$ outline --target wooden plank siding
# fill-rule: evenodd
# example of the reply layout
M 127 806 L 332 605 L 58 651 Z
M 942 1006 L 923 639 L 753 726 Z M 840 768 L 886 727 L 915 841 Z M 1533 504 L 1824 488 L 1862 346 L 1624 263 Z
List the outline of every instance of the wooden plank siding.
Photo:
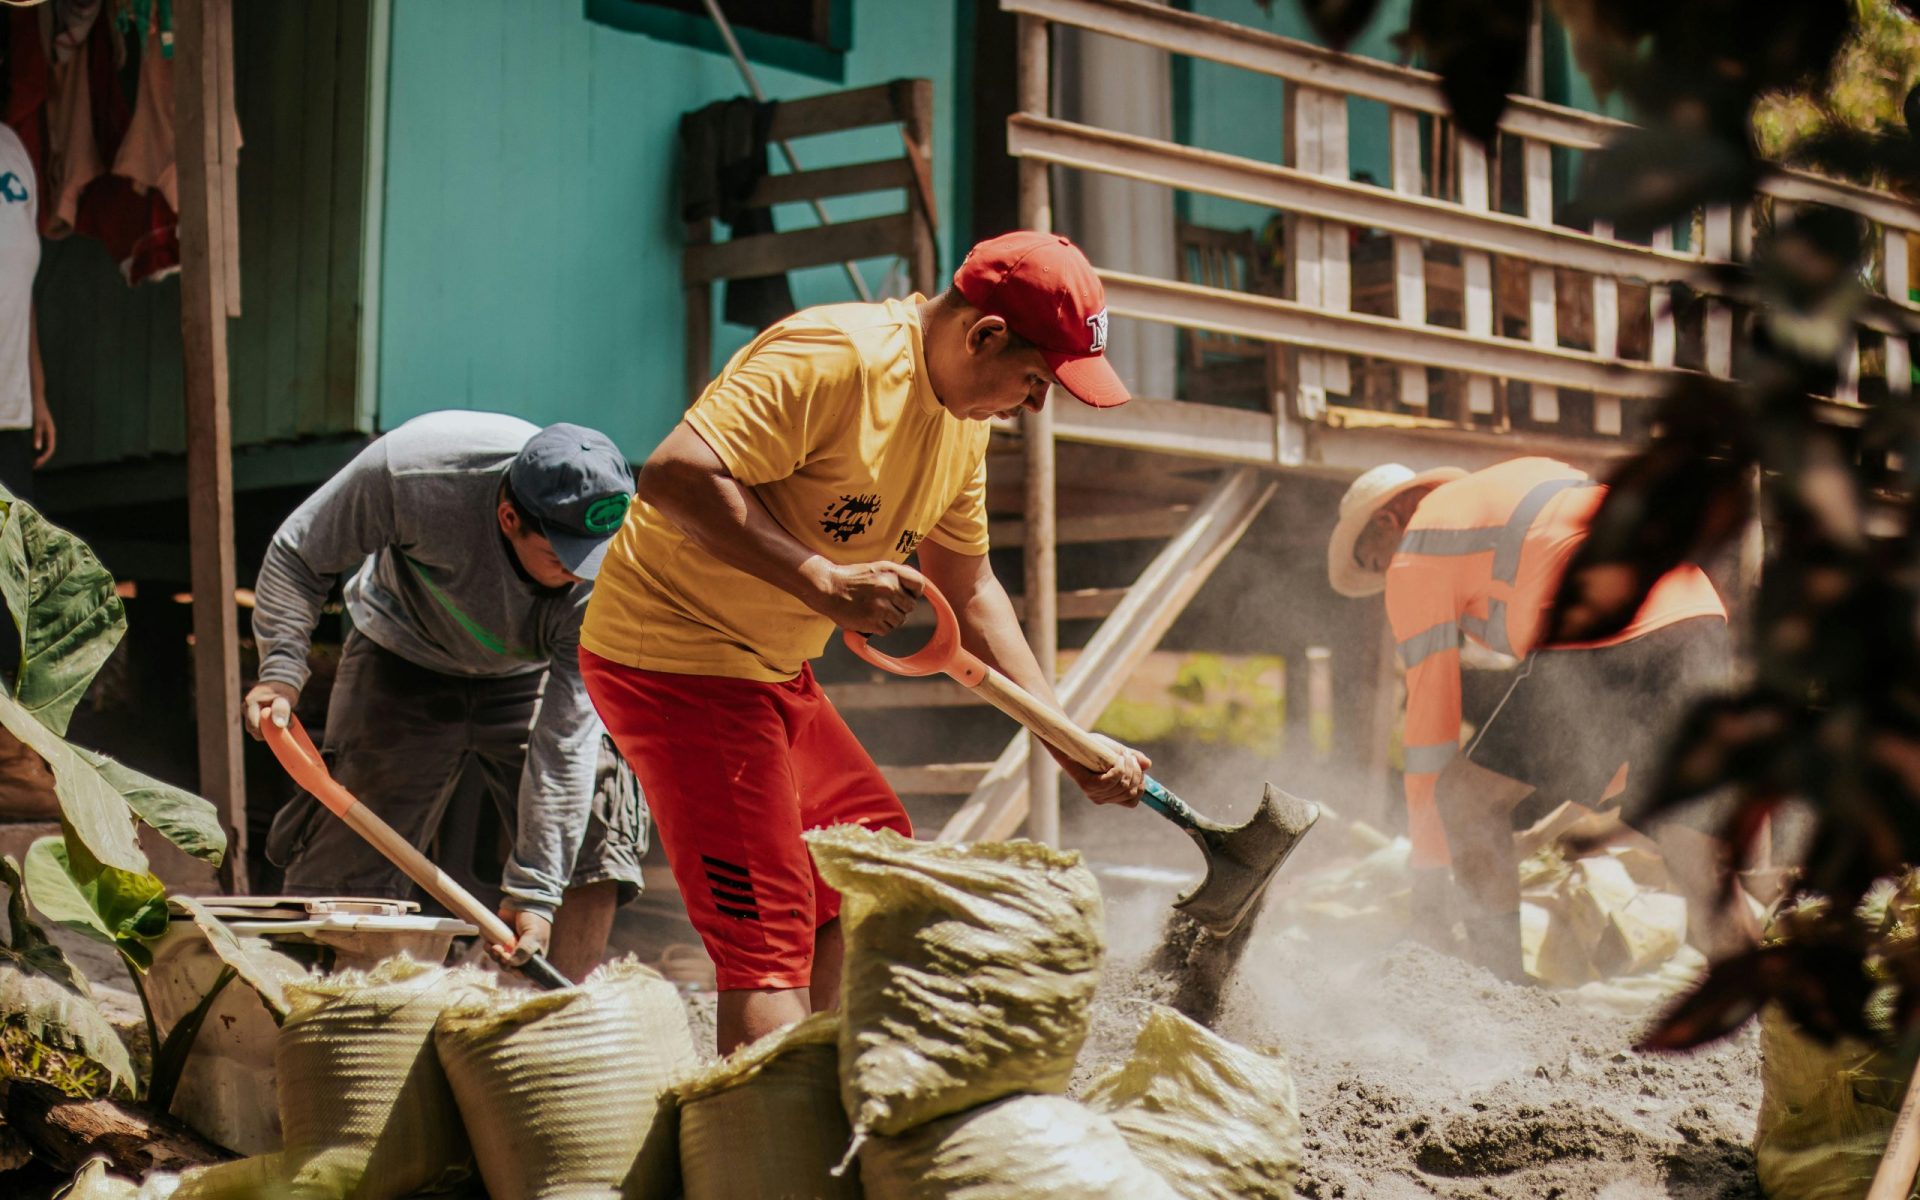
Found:
M 229 326 L 233 442 L 238 447 L 357 431 L 362 232 L 364 225 L 371 0 L 302 0 L 233 6 L 237 102 L 244 144 L 239 167 L 242 315 Z M 82 467 L 185 451 L 179 279 L 127 287 L 100 244 L 73 238 L 46 245 L 36 291 L 49 400 L 60 426 L 59 453 L 50 469 Z

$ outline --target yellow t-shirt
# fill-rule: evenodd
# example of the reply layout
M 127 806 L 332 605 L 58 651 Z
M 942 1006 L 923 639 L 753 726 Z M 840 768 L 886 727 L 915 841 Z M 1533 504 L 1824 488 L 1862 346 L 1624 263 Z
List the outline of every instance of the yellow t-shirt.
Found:
M 985 461 L 990 425 L 954 418 L 939 404 L 927 378 L 918 309 L 921 296 L 806 309 L 770 327 L 731 360 L 687 414 L 686 422 L 711 446 L 734 478 L 751 487 L 778 523 L 801 543 L 839 564 L 906 560 L 924 537 L 963 554 L 986 554 Z M 599 656 L 642 669 L 773 681 L 789 679 L 823 650 L 834 625 L 789 594 L 713 558 L 654 507 L 636 500 L 604 559 L 582 627 L 581 644 Z

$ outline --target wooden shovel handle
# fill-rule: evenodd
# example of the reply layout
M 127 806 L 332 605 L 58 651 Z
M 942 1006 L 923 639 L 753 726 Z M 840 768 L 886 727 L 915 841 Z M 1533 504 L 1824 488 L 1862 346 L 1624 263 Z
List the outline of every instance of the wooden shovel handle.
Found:
M 1910 1196 L 1916 1171 L 1920 1166 L 1920 1069 L 1916 1069 L 1910 1080 L 1896 1120 L 1890 1131 L 1887 1148 L 1878 1167 L 1866 1200 L 1906 1200 Z
M 913 654 L 902 657 L 887 654 L 872 647 L 865 635 L 846 629 L 842 639 L 859 658 L 894 674 L 917 677 L 944 673 L 979 694 L 984 699 L 1084 767 L 1102 773 L 1119 760 L 1110 746 L 1085 731 L 1059 710 L 1036 697 L 963 647 L 956 615 L 942 592 L 929 581 L 922 594 L 935 614 L 935 633 L 926 646 Z
M 292 716 L 284 729 L 267 719 L 261 722 L 264 740 L 291 777 L 404 873 L 454 913 L 478 927 L 491 944 L 511 948 L 518 937 L 505 922 L 333 779 L 325 762 L 298 718 Z M 547 988 L 566 987 L 570 983 L 538 955 L 518 969 Z

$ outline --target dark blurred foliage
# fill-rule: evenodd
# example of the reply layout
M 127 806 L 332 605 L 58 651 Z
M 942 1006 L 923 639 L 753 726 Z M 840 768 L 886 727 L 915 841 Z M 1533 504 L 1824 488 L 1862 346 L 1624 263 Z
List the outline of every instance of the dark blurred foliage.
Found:
M 1767 560 L 1745 629 L 1745 690 L 1705 702 L 1686 722 L 1639 819 L 1715 794 L 1732 794 L 1723 833 L 1731 846 L 1725 895 L 1778 806 L 1794 800 L 1810 807 L 1817 823 L 1795 887 L 1822 900 L 1794 905 L 1764 946 L 1722 962 L 1648 1034 L 1647 1046 L 1683 1050 L 1734 1032 L 1768 1002 L 1778 1003 L 1815 1036 L 1920 1031 L 1920 937 L 1875 942 L 1854 915 L 1874 887 L 1920 859 L 1920 404 L 1874 379 L 1861 380 L 1859 405 L 1834 402 L 1840 364 L 1862 321 L 1915 343 L 1912 313 L 1871 295 L 1862 281 L 1877 269 L 1878 237 L 1851 211 L 1761 201 L 1752 261 L 1717 268 L 1696 297 L 1728 305 L 1735 316 L 1734 380 L 1678 375 L 1645 447 L 1615 468 L 1590 536 L 1571 562 L 1548 620 L 1551 642 L 1586 642 L 1621 630 L 1668 569 L 1724 550 L 1758 512 L 1767 528 Z M 1685 221 L 1710 204 L 1749 205 L 1775 166 L 1755 153 L 1754 111 L 1762 96 L 1827 92 L 1843 47 L 1857 43 L 1858 0 L 1551 0 L 1589 77 L 1632 101 L 1638 127 L 1589 156 L 1575 219 L 1604 219 L 1629 238 Z M 1484 142 L 1494 134 L 1524 68 L 1531 0 L 1415 0 L 1401 45 L 1439 75 L 1458 126 Z M 1920 95 L 1887 99 L 1906 122 L 1864 131 L 1831 122 L 1794 146 L 1789 162 L 1920 197 Z M 1375 7 L 1360 0 L 1301 0 L 1330 41 L 1351 37 Z M 1892 1026 L 1871 1023 L 1868 1010 L 1895 1014 Z

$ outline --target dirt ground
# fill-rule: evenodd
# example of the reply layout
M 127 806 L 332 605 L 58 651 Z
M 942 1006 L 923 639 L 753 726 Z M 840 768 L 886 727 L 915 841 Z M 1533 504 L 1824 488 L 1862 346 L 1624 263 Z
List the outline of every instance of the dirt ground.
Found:
M 1457 959 L 1405 941 L 1345 951 L 1338 943 L 1304 941 L 1269 914 L 1226 997 L 1218 1030 L 1244 1044 L 1282 1050 L 1293 1067 L 1306 1136 L 1306 1165 L 1296 1190 L 1306 1200 L 1399 1200 L 1416 1197 L 1486 1200 L 1729 1200 L 1759 1196 L 1748 1147 L 1760 1098 L 1756 1032 L 1688 1058 L 1636 1055 L 1630 1047 L 1653 1010 L 1647 997 L 1596 996 L 1597 989 L 1557 992 L 1509 984 Z M 1126 1053 L 1144 1001 L 1164 989 L 1134 970 L 1171 888 L 1136 883 L 1127 895 L 1108 884 L 1109 926 L 1116 956 L 1103 986 L 1096 1029 L 1081 1059 L 1081 1079 Z

